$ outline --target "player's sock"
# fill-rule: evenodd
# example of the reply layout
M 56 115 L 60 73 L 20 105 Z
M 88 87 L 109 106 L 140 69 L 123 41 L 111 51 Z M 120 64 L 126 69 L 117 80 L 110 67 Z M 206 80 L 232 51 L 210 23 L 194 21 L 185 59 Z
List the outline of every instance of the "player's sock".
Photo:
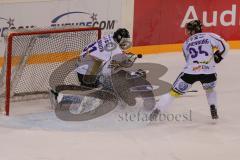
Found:
M 213 89 L 209 89 L 211 90 L 206 90 L 206 94 L 208 103 L 210 107 L 210 111 L 212 119 L 217 119 L 219 118 L 217 112 L 217 107 L 216 109 L 217 105 L 217 95 L 215 90 Z
M 213 105 L 217 106 L 217 95 L 215 90 L 213 89 L 209 89 L 211 90 L 206 90 L 206 95 L 209 106 Z

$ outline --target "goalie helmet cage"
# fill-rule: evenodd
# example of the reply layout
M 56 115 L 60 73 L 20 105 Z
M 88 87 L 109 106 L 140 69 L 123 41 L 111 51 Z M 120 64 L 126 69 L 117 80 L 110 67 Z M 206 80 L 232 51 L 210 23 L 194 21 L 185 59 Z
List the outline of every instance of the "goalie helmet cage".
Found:
M 1 69 L 0 86 L 0 95 L 3 100 L 3 105 L 5 102 L 5 113 L 8 117 L 10 110 L 10 105 L 12 97 L 23 97 L 36 94 L 41 95 L 48 93 L 50 88 L 50 82 L 51 84 L 51 88 L 58 85 L 79 84 L 76 77 L 74 70 L 81 51 L 90 43 L 95 41 L 101 38 L 101 28 L 90 27 L 88 28 L 51 28 L 43 29 L 15 30 L 9 32 L 5 39 L 6 46 L 3 65 Z M 18 98 L 19 101 L 24 98 Z

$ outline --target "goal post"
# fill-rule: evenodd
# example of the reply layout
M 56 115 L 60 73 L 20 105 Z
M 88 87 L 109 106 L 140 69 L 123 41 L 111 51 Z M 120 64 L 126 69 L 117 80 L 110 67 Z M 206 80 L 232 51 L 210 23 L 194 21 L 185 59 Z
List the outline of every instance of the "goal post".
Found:
M 9 116 L 11 99 L 15 97 L 35 97 L 32 95 L 47 95 L 49 89 L 55 85 L 74 84 L 78 84 L 74 70 L 76 67 L 76 62 L 81 52 L 86 45 L 101 38 L 101 29 L 92 27 L 87 28 L 77 28 L 73 27 L 71 28 L 51 28 L 41 29 L 37 28 L 33 29 L 17 30 L 10 31 L 5 38 L 6 46 L 3 65 L 0 67 L 1 71 L 0 84 L 0 91 L 1 105 L 5 105 L 5 114 Z M 19 101 L 25 98 L 17 98 Z

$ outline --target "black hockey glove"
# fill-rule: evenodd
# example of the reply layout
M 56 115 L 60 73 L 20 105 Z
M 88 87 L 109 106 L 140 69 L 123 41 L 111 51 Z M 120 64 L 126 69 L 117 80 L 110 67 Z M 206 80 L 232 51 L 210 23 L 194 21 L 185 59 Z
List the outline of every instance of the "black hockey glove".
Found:
M 217 50 L 214 54 L 214 61 L 217 63 L 219 63 L 223 60 L 222 53 L 221 54 L 219 50 Z

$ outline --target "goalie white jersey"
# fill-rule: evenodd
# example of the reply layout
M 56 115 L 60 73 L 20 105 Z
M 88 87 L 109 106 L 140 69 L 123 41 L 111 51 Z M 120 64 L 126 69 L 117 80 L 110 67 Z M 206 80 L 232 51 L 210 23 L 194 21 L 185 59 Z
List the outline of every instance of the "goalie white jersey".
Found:
M 112 34 L 109 34 L 98 40 L 97 41 L 90 44 L 84 48 L 80 56 L 81 58 L 81 63 L 76 70 L 79 74 L 90 75 L 95 75 L 101 72 L 110 72 L 108 68 L 114 56 L 119 55 L 125 55 L 117 43 L 114 41 L 113 36 Z M 87 64 L 82 62 L 87 61 Z
M 222 53 L 222 57 L 223 57 L 227 54 L 228 50 L 228 46 L 226 42 L 219 36 L 213 33 L 198 33 L 193 35 L 186 40 L 183 45 L 183 53 L 185 57 L 186 63 L 186 67 L 185 65 L 183 73 L 194 74 L 211 74 L 216 72 L 215 70 L 215 66 L 216 64 L 213 57 L 215 51 L 218 50 Z
M 107 61 L 112 57 L 115 55 L 120 54 L 122 54 L 122 51 L 117 43 L 114 41 L 113 36 L 112 34 L 105 36 L 97 41 L 88 45 L 88 46 L 84 48 L 82 53 L 81 54 L 83 57 L 88 54 L 102 61 Z

